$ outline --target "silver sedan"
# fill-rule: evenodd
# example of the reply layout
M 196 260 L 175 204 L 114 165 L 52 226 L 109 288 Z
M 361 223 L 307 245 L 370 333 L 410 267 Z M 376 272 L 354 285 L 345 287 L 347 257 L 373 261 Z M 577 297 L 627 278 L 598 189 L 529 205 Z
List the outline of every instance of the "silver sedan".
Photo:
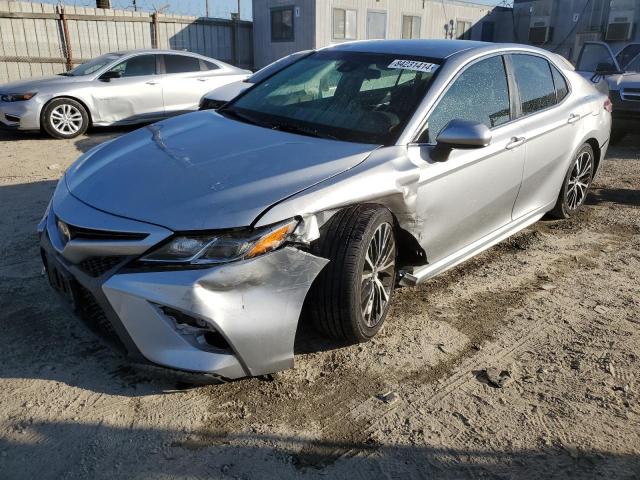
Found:
M 42 129 L 55 138 L 72 138 L 81 134 L 91 125 L 103 126 L 149 122 L 197 109 L 202 95 L 215 88 L 247 78 L 252 73 L 217 60 L 187 52 L 152 50 L 134 51 L 104 54 L 63 74 L 0 85 L 0 122 L 8 127 L 24 130 L 35 130 Z
M 266 374 L 292 366 L 296 331 L 301 314 L 311 319 L 323 334 L 352 342 L 363 342 L 377 334 L 384 322 L 396 287 L 420 283 L 485 250 L 545 216 L 565 219 L 578 213 L 607 150 L 611 126 L 611 101 L 554 54 L 532 47 L 464 41 L 410 40 L 347 43 L 313 52 L 250 88 L 220 109 L 200 111 L 154 124 L 103 144 L 82 155 L 61 179 L 39 228 L 42 255 L 51 285 L 71 304 L 79 317 L 138 361 L 229 378 Z

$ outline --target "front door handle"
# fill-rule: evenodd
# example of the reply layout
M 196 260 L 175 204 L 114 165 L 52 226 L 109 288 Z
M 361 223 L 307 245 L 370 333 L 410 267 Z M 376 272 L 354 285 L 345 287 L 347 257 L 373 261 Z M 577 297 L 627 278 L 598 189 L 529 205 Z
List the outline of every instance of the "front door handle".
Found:
M 147 81 L 146 84 L 149 85 L 156 85 L 159 83 L 155 81 Z
M 568 119 L 568 123 L 571 124 L 573 124 L 579 121 L 581 117 L 580 115 L 576 114 L 571 114 Z
M 197 78 L 198 81 L 203 82 L 208 81 L 208 78 Z
M 527 138 L 523 137 L 512 137 L 511 141 L 507 144 L 506 149 L 513 149 L 518 147 L 524 144 Z

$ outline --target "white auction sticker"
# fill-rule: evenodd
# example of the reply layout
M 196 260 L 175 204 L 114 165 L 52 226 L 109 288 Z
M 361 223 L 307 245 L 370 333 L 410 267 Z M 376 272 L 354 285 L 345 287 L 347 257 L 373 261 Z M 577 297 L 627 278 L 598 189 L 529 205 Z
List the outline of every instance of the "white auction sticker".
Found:
M 435 71 L 439 66 L 436 64 L 426 62 L 422 62 L 410 60 L 406 60 L 396 59 L 387 68 L 399 69 L 403 69 L 423 72 L 427 73 L 431 73 Z

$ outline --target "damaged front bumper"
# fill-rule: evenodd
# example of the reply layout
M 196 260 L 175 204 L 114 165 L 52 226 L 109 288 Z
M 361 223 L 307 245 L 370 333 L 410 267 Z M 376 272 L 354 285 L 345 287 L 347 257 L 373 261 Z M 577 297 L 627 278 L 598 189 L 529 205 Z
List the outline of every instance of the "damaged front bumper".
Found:
M 63 185 L 57 189 L 51 209 L 39 228 L 42 257 L 52 285 L 61 292 L 78 316 L 104 337 L 125 349 L 131 359 L 186 371 L 210 374 L 228 379 L 267 374 L 292 367 L 295 335 L 301 310 L 309 288 L 328 261 L 293 247 L 286 247 L 253 259 L 218 265 L 210 268 L 172 270 L 162 269 L 149 270 L 129 268 L 131 261 L 162 239 L 171 234 L 168 230 L 117 217 L 92 209 L 71 196 Z M 87 240 L 86 234 L 98 225 L 108 225 L 110 231 L 139 232 L 145 231 L 149 234 L 142 239 L 109 241 Z M 82 238 L 73 238 L 64 244 L 57 222 L 58 218 L 85 233 Z M 114 258 L 109 264 L 104 258 Z M 95 267 L 106 263 L 106 268 Z

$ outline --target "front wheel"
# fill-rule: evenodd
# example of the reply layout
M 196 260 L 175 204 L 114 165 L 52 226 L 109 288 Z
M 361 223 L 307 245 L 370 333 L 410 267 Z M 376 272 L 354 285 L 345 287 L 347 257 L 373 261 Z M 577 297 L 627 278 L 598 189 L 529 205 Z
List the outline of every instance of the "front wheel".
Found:
M 81 103 L 69 98 L 60 98 L 52 101 L 46 105 L 42 115 L 42 120 L 43 128 L 51 137 L 62 139 L 69 139 L 77 137 L 86 131 L 89 125 L 89 115 Z
M 381 328 L 387 315 L 396 280 L 396 262 L 397 252 L 393 218 L 388 209 L 375 205 L 365 204 L 344 209 L 337 213 L 323 226 L 320 238 L 311 246 L 314 253 L 331 261 L 319 275 L 310 292 L 309 305 L 311 316 L 317 328 L 332 337 L 354 343 L 366 341 L 372 338 Z
M 553 218 L 565 219 L 570 217 L 577 213 L 586 200 L 587 194 L 592 182 L 595 169 L 594 151 L 590 145 L 585 144 L 581 148 L 572 163 L 566 175 L 554 209 L 549 213 Z

